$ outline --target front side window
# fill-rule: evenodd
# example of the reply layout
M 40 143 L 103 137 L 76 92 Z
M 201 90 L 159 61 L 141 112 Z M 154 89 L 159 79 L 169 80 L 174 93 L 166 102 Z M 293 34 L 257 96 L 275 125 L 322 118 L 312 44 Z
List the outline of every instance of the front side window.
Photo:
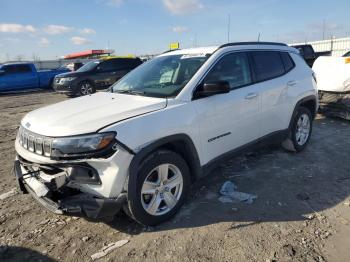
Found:
M 156 97 L 171 97 L 177 95 L 190 80 L 192 77 L 208 58 L 205 54 L 192 54 L 186 55 L 170 55 L 157 57 L 141 65 L 132 71 L 112 86 L 111 91 L 113 92 L 135 94 Z
M 275 51 L 253 51 L 255 52 L 251 52 L 252 56 L 253 63 L 253 67 L 256 75 L 256 81 L 258 82 L 271 79 L 280 76 L 284 74 L 285 72 L 284 66 L 280 55 L 279 52 Z
M 7 74 L 12 74 L 17 73 L 17 67 L 14 65 L 7 65 L 9 66 L 4 66 L 3 69 Z
M 86 64 L 79 68 L 76 72 L 86 72 L 91 71 L 97 67 L 100 63 L 100 61 L 93 61 L 86 63 Z
M 204 82 L 227 81 L 232 89 L 238 88 L 249 84 L 252 82 L 250 69 L 249 65 L 249 61 L 246 53 L 233 53 L 227 55 L 220 60 L 213 68 L 205 78 Z

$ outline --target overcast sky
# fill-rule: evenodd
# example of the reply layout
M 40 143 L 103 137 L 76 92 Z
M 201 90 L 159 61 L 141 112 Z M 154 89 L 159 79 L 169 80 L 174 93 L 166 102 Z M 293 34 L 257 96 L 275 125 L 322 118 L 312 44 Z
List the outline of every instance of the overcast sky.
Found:
M 349 0 L 307 0 L 284 1 L 280 0 L 73 0 L 0 0 L 0 61 L 16 58 L 20 56 L 31 60 L 34 54 L 42 59 L 53 59 L 74 52 L 91 49 L 113 48 L 119 55 L 156 53 L 166 50 L 171 42 L 180 42 L 181 47 L 204 46 L 221 44 L 227 42 L 227 32 L 228 14 L 231 18 L 230 41 L 238 41 L 257 40 L 259 32 L 263 41 L 298 42 L 308 40 L 322 40 L 324 27 L 326 39 L 332 35 L 339 37 L 350 36 L 350 21 L 349 16 L 350 4 Z

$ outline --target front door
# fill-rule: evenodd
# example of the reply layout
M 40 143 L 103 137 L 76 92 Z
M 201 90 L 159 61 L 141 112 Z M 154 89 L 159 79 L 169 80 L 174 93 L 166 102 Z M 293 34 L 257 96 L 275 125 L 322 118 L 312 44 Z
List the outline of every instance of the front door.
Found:
M 225 153 L 258 139 L 260 130 L 260 93 L 259 86 L 252 84 L 252 79 L 248 56 L 245 52 L 235 52 L 226 55 L 220 59 L 210 71 L 201 83 L 215 81 L 227 81 L 230 85 L 231 90 L 229 93 L 216 95 L 195 100 L 194 105 L 197 111 L 202 145 L 205 153 L 203 157 L 203 164 L 208 162 Z

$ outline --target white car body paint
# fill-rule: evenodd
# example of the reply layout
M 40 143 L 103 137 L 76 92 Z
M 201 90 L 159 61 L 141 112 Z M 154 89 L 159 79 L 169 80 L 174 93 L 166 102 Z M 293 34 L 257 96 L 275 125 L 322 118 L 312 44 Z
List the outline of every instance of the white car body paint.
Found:
M 125 94 L 101 93 L 69 100 L 42 108 L 29 113 L 23 119 L 21 124 L 30 131 L 44 136 L 55 137 L 70 136 L 98 132 L 116 131 L 117 139 L 136 153 L 149 144 L 165 137 L 178 134 L 185 134 L 192 140 L 198 155 L 201 167 L 220 155 L 274 132 L 287 129 L 297 102 L 306 97 L 312 95 L 317 96 L 317 90 L 316 85 L 312 78 L 312 73 L 295 49 L 287 46 L 261 45 L 238 45 L 220 48 L 216 47 L 179 50 L 163 54 L 160 56 L 183 55 L 199 55 L 212 54 L 176 97 L 167 99 L 163 98 L 154 98 Z M 194 90 L 207 73 L 221 57 L 229 53 L 251 50 L 275 50 L 289 52 L 296 65 L 292 71 L 280 77 L 234 90 L 228 93 L 217 95 L 202 99 L 192 100 Z M 85 162 L 98 170 L 102 185 L 77 184 L 71 183 L 68 185 L 84 192 L 107 198 L 115 198 L 125 189 L 130 165 L 134 155 L 119 146 L 116 153 L 107 159 L 97 158 L 81 160 L 60 161 L 60 163 L 70 162 L 75 163 Z M 21 147 L 16 140 L 16 150 L 18 155 L 31 162 L 42 164 L 52 164 L 57 162 L 46 157 L 37 155 Z M 249 100 L 245 98 L 252 93 L 257 95 Z M 294 85 L 287 85 L 291 81 L 295 81 Z M 220 139 L 210 140 L 221 135 Z

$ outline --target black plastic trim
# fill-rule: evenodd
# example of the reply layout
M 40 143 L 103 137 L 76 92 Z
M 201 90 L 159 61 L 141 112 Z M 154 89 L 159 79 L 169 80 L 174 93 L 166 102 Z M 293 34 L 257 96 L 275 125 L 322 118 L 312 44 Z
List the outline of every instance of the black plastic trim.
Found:
M 249 45 L 270 45 L 281 46 L 285 46 L 287 47 L 288 45 L 284 43 L 274 42 L 257 42 L 252 41 L 254 42 L 239 42 L 227 43 L 220 46 L 219 47 L 218 49 L 230 46 L 234 46 Z
M 280 143 L 287 138 L 289 133 L 289 129 L 284 129 L 286 130 L 282 130 L 274 132 L 246 144 L 225 153 L 211 160 L 206 164 L 202 167 L 202 176 L 206 175 L 217 166 L 224 161 L 239 155 L 243 153 L 265 145 L 274 144 Z
M 130 164 L 129 169 L 128 193 L 128 197 L 136 197 L 136 191 L 138 172 L 139 167 L 144 159 L 152 152 L 171 142 L 175 143 L 178 142 L 184 142 L 186 146 L 186 150 L 189 150 L 190 159 L 184 159 L 190 162 L 189 165 L 191 171 L 195 179 L 201 176 L 201 167 L 200 162 L 197 151 L 195 147 L 193 142 L 189 136 L 185 134 L 177 134 L 166 137 L 162 138 L 150 144 L 141 150 L 135 155 Z
M 311 95 L 306 97 L 305 97 L 300 100 L 297 102 L 293 111 L 292 117 L 291 117 L 288 129 L 290 130 L 293 123 L 293 120 L 297 113 L 298 109 L 300 105 L 306 102 L 313 101 L 315 104 L 315 111 L 311 113 L 313 117 L 314 119 L 315 117 L 318 109 L 316 108 L 317 102 L 316 104 L 317 98 L 315 95 Z

